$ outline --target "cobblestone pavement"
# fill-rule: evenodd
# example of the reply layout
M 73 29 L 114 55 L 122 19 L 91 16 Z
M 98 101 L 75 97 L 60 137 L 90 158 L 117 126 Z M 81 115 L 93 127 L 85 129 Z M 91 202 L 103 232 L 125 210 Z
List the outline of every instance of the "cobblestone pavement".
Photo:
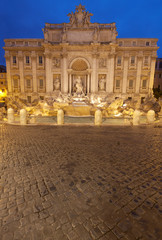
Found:
M 162 240 L 161 221 L 162 208 L 160 206 L 162 199 L 160 168 L 160 158 L 162 154 L 161 134 L 162 128 L 158 127 L 117 127 L 69 126 L 13 126 L 0 124 L 0 225 L 0 240 L 90 240 L 94 239 L 107 240 L 114 240 L 118 239 L 125 240 Z

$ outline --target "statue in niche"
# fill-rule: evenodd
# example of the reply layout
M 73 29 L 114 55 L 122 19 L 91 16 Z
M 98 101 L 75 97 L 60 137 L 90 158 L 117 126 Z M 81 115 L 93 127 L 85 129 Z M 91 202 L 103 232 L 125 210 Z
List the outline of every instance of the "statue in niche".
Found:
M 105 86 L 106 80 L 104 74 L 99 81 L 99 91 L 105 91 Z
M 66 42 L 67 38 L 67 35 L 66 30 L 67 29 L 63 28 L 62 37 L 62 42 Z
M 95 28 L 93 36 L 93 41 L 96 42 L 98 41 L 98 32 L 97 28 Z
M 59 77 L 58 78 L 58 75 L 54 81 L 53 86 L 54 92 L 56 90 L 60 90 L 60 85 L 61 85 Z
M 83 84 L 80 76 L 78 76 L 78 79 L 77 77 L 75 85 L 76 89 L 76 94 L 80 94 L 79 95 L 83 93 Z
M 106 66 L 106 59 L 102 58 L 99 60 L 99 67 L 101 68 L 105 68 Z
M 60 59 L 56 58 L 53 58 L 53 66 L 57 68 L 61 67 L 60 66 Z
M 75 14 L 72 12 L 68 14 L 67 16 L 71 17 L 70 18 L 70 22 L 72 26 L 75 22 L 77 20 L 75 18 Z

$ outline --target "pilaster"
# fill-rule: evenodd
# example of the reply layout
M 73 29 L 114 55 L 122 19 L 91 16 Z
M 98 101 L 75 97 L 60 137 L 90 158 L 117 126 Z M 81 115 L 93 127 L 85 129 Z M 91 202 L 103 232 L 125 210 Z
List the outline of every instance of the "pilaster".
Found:
M 53 91 L 53 85 L 52 70 L 51 72 L 52 66 L 52 62 L 51 57 L 52 57 L 51 53 L 46 53 L 45 56 L 45 64 L 46 72 L 45 70 L 46 74 L 46 92 L 49 93 Z
M 62 70 L 61 85 L 61 92 L 66 93 L 68 93 L 68 79 L 67 64 L 67 54 L 68 53 L 64 52 L 62 54 Z
M 129 57 L 127 54 L 124 56 L 124 64 L 123 77 L 122 92 L 124 94 L 126 94 L 127 83 L 128 71 Z
M 140 88 L 141 84 L 140 86 L 141 82 L 141 76 L 142 62 L 143 57 L 144 56 L 140 55 L 138 56 L 137 57 L 137 75 L 136 80 L 135 93 L 138 94 L 139 94 Z
M 115 65 L 114 67 L 115 63 L 115 54 L 111 54 L 109 55 L 108 64 L 108 76 L 106 84 L 106 92 L 111 93 L 113 93 L 114 81 L 114 73 Z
M 10 94 L 12 91 L 12 87 L 11 72 L 10 57 L 11 56 L 5 56 L 6 60 L 6 66 L 7 70 L 6 68 L 7 72 L 6 76 L 7 75 L 8 92 Z
M 37 58 L 35 53 L 33 51 L 31 56 L 32 64 L 32 68 L 33 82 L 33 92 L 36 93 L 38 92 L 38 86 L 36 72 L 37 71 L 36 68 L 36 64 Z
M 92 71 L 91 86 L 91 92 L 94 93 L 98 91 L 98 86 L 97 71 L 97 62 L 98 54 L 94 53 L 93 55 L 92 53 Z
M 156 57 L 152 57 L 151 60 L 151 69 L 149 83 L 148 89 L 149 87 L 149 93 L 151 94 L 153 90 L 154 78 L 155 71 Z
M 24 93 L 25 92 L 25 88 L 24 75 L 24 59 L 22 51 L 19 51 L 18 53 L 19 65 L 20 79 L 20 87 L 21 93 Z

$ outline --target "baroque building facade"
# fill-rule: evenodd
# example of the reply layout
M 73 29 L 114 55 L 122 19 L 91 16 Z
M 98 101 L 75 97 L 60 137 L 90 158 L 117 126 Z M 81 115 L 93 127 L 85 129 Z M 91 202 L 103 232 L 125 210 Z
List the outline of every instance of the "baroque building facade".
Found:
M 83 94 L 87 95 L 96 94 L 100 96 L 110 96 L 114 98 L 120 97 L 125 99 L 128 98 L 145 98 L 148 94 L 152 94 L 152 91 L 154 79 L 155 65 L 157 54 L 157 43 L 158 39 L 121 38 L 117 38 L 117 32 L 115 23 L 105 24 L 91 23 L 90 18 L 93 14 L 86 11 L 84 6 L 80 4 L 73 13 L 67 14 L 70 18 L 70 22 L 61 24 L 52 24 L 46 23 L 43 31 L 44 35 L 44 39 L 5 39 L 5 54 L 7 70 L 8 96 L 18 96 L 30 102 L 37 98 L 42 99 L 47 96 L 54 96 L 60 93 L 65 94 Z
M 155 88 L 159 88 L 162 92 L 162 58 L 157 58 L 156 63 L 155 72 L 154 87 Z

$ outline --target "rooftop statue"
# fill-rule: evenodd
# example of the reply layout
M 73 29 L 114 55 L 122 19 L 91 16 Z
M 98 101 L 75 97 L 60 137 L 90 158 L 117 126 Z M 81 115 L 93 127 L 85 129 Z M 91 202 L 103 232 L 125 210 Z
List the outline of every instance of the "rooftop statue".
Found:
M 90 22 L 90 16 L 93 16 L 93 14 L 85 11 L 85 7 L 80 4 L 80 5 L 76 7 L 75 13 L 72 12 L 67 15 L 70 17 L 70 21 L 71 25 L 75 25 L 79 27 L 81 27 L 85 25 L 88 25 Z

